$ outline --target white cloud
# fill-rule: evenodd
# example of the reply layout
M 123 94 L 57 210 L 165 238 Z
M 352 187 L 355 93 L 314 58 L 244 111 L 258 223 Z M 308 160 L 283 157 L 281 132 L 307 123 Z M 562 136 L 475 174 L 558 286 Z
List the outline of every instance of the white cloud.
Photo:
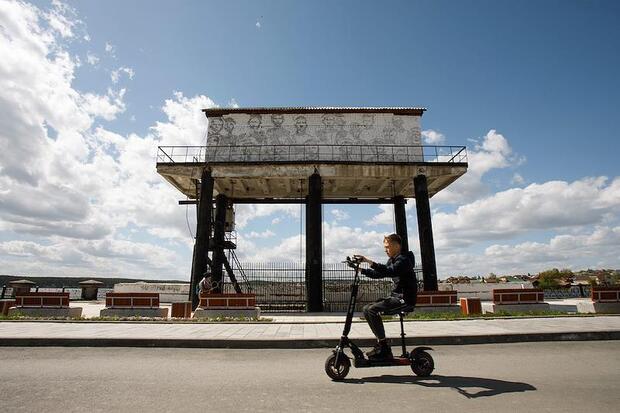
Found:
M 0 235 L 9 240 L 17 234 L 21 240 L 1 243 L 0 265 L 4 270 L 35 275 L 51 273 L 46 259 L 58 260 L 52 272 L 71 275 L 82 275 L 84 271 L 105 275 L 128 275 L 154 278 L 187 276 L 191 262 L 188 257 L 192 241 L 188 234 L 185 209 L 177 205 L 179 193 L 155 172 L 154 161 L 157 145 L 164 141 L 168 144 L 201 144 L 207 120 L 199 110 L 214 105 L 205 95 L 188 98 L 177 92 L 162 108 L 167 120 L 158 122 L 146 136 L 120 135 L 95 124 L 96 119 L 112 120 L 125 109 L 125 89 L 109 89 L 106 94 L 78 91 L 72 87 L 77 62 L 67 51 L 68 31 L 59 24 L 71 22 L 68 16 L 54 15 L 54 26 L 45 26 L 49 13 L 25 3 L 0 2 L 0 92 L 0 145 L 8 149 L 0 153 Z M 129 242 L 127 234 L 134 234 L 153 241 Z M 187 213 L 190 226 L 195 225 L 195 213 Z M 122 71 L 132 77 L 131 70 Z
M 438 131 L 430 130 L 423 130 L 422 132 L 422 136 L 424 140 L 424 143 L 428 145 L 443 145 L 445 142 L 445 136 L 439 132 Z
M 346 220 L 350 218 L 350 216 L 347 212 L 340 209 L 332 209 L 330 212 L 334 218 L 334 221 L 341 221 Z
M 108 93 L 105 95 L 97 95 L 90 93 L 86 93 L 82 95 L 82 106 L 86 113 L 92 116 L 102 118 L 108 121 L 115 119 L 118 114 L 124 112 L 126 107 L 123 99 L 126 89 L 120 89 L 118 92 L 108 88 Z
M 239 108 L 239 104 L 237 102 L 234 98 L 232 98 L 228 101 L 227 105 L 228 107 L 235 108 Z
M 133 69 L 129 67 L 120 67 L 116 70 L 111 71 L 111 79 L 113 83 L 118 83 L 120 79 L 121 74 L 125 73 L 131 81 L 134 77 L 135 73 Z
M 279 224 L 281 222 L 281 218 L 277 217 L 273 219 L 272 218 L 271 224 L 274 225 Z
M 369 226 L 385 225 L 394 226 L 395 221 L 394 216 L 394 208 L 393 204 L 382 204 L 377 207 L 382 211 L 380 213 L 374 216 L 369 220 L 365 221 L 364 223 Z
M 258 239 L 271 238 L 275 236 L 276 234 L 270 230 L 268 228 L 266 231 L 260 232 L 252 231 L 246 235 L 244 236 L 250 239 Z
M 107 42 L 105 44 L 105 49 L 106 53 L 107 53 L 113 56 L 115 55 L 115 52 L 116 48 L 111 43 Z
M 260 28 L 262 27 L 260 22 L 258 20 L 255 25 L 258 29 L 262 29 Z
M 75 17 L 75 10 L 67 5 L 56 0 L 52 2 L 52 9 L 46 12 L 43 12 L 42 15 L 47 21 L 50 27 L 62 37 L 65 38 L 70 38 L 74 36 L 73 30 L 75 26 L 83 24 L 80 20 Z
M 293 204 L 240 204 L 235 207 L 235 215 L 236 225 L 239 229 L 243 229 L 249 222 L 257 218 L 270 216 L 276 213 L 283 213 L 290 217 L 294 218 L 296 221 L 300 216 L 300 206 Z
M 99 63 L 100 59 L 94 54 L 90 52 L 88 52 L 86 57 L 87 59 L 88 64 L 95 66 Z
M 197 145 L 204 144 L 206 135 L 207 125 L 207 120 L 204 114 L 201 110 L 205 108 L 211 108 L 217 106 L 210 98 L 204 95 L 198 95 L 191 98 L 185 97 L 182 92 L 174 92 L 174 97 L 166 100 L 162 109 L 168 120 L 167 122 L 158 122 L 151 128 L 158 137 L 165 142 L 166 145 Z
M 525 183 L 525 181 L 523 177 L 518 173 L 514 173 L 514 174 L 511 180 L 511 183 L 515 185 L 521 185 Z
M 182 264 L 173 251 L 151 244 L 110 239 L 100 240 L 81 240 L 68 242 L 62 239 L 57 239 L 53 243 L 46 245 L 28 241 L 9 241 L 0 243 L 0 253 L 6 257 L 3 261 L 3 267 L 7 272 L 37 274 L 55 276 L 85 276 L 86 272 L 89 276 L 109 277 L 140 277 L 169 278 L 175 271 L 175 266 Z
M 486 184 L 482 181 L 483 176 L 494 169 L 501 169 L 517 165 L 524 162 L 524 158 L 514 154 L 512 149 L 505 137 L 494 130 L 490 130 L 481 140 L 474 140 L 475 144 L 473 148 L 468 148 L 468 171 L 447 188 L 443 190 L 433 197 L 433 202 L 444 203 L 452 203 L 459 204 L 477 199 L 489 193 L 489 189 Z
M 459 207 L 454 213 L 434 213 L 433 222 L 437 248 L 444 248 L 471 245 L 478 241 L 496 239 L 509 239 L 517 235 L 540 230 L 555 231 L 575 227 L 581 227 L 602 224 L 608 215 L 617 216 L 620 211 L 620 178 L 615 178 L 610 184 L 606 177 L 586 178 L 570 183 L 562 181 L 552 181 L 541 184 L 531 184 L 524 188 L 513 188 Z
M 340 262 L 348 255 L 359 253 L 381 260 L 386 257 L 383 251 L 383 240 L 384 234 L 373 231 L 366 231 L 358 227 L 341 226 L 337 224 L 323 223 L 323 248 L 324 254 L 323 263 L 329 263 Z M 300 262 L 300 242 L 301 244 L 301 261 L 305 260 L 305 236 L 295 235 L 282 240 L 280 244 L 274 247 L 261 247 L 249 242 L 242 236 L 238 242 L 240 259 L 245 262 Z
M 523 273 L 537 273 L 548 268 L 571 268 L 575 270 L 590 268 L 620 268 L 620 261 L 617 252 L 620 248 L 620 227 L 597 227 L 591 232 L 579 235 L 565 234 L 554 236 L 547 242 L 523 242 L 515 245 L 501 244 L 495 244 L 487 247 L 481 255 L 469 255 L 465 261 L 452 261 L 451 257 L 445 261 L 450 262 L 457 268 L 452 268 L 451 272 L 475 275 L 483 275 L 491 272 L 508 274 Z

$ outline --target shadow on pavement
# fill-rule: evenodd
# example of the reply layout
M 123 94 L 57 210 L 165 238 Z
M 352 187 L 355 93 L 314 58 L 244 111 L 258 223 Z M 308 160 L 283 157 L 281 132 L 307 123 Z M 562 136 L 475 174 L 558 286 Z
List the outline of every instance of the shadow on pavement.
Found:
M 360 378 L 362 379 L 343 379 L 344 383 L 358 384 L 369 383 L 389 383 L 408 384 L 436 388 L 451 388 L 457 391 L 462 395 L 468 398 L 473 398 L 493 396 L 505 393 L 523 392 L 537 390 L 534 386 L 526 383 L 484 378 L 456 376 L 445 376 L 435 375 L 424 378 L 408 375 L 381 375 L 383 376 Z

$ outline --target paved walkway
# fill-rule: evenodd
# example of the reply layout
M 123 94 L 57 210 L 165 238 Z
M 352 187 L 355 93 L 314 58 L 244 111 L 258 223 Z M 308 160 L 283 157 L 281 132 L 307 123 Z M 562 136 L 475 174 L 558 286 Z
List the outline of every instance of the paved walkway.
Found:
M 314 314 L 304 313 L 290 313 L 276 314 L 266 313 L 262 316 L 272 319 L 275 322 L 300 322 L 309 323 L 319 322 L 323 323 L 340 322 L 344 321 L 344 313 L 318 313 Z M 70 307 L 82 307 L 82 317 L 87 318 L 99 317 L 101 311 L 105 306 L 105 301 L 71 301 Z M 590 301 L 590 298 L 570 298 L 568 299 L 552 299 L 546 300 L 550 305 L 550 310 L 577 313 L 577 303 L 580 301 Z M 488 301 L 482 301 L 482 306 L 483 310 L 488 311 L 493 304 Z M 170 313 L 171 303 L 160 303 L 161 307 L 168 308 Z
M 93 346 L 182 347 L 275 348 L 327 347 L 334 346 L 342 332 L 344 317 L 311 315 L 306 316 L 306 322 L 287 322 L 281 319 L 277 322 L 247 323 L 149 323 L 127 322 L 54 322 L 6 321 L 0 322 L 0 346 L 20 345 L 45 346 Z M 567 317 L 512 319 L 485 319 L 442 321 L 406 321 L 405 328 L 408 344 L 464 344 L 563 340 L 601 340 L 620 339 L 620 316 L 596 316 L 592 317 Z M 360 345 L 373 345 L 373 335 L 365 322 L 355 322 L 352 326 L 350 337 L 356 339 Z M 387 335 L 397 344 L 400 331 L 399 322 L 385 322 Z M 340 322 L 328 322 L 333 318 L 339 318 Z

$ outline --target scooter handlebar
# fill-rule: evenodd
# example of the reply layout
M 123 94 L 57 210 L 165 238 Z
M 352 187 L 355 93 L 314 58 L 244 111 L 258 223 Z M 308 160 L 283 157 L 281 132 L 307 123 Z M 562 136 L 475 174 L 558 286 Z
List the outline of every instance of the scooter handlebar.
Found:
M 356 269 L 359 267 L 362 262 L 362 259 L 356 256 L 355 256 L 352 258 L 348 256 L 347 256 L 345 261 L 342 262 L 345 263 L 350 267 Z

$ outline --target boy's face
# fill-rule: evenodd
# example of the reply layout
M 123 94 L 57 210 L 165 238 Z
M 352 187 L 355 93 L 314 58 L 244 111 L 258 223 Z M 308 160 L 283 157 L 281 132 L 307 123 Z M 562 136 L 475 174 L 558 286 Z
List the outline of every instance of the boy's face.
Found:
M 397 243 L 393 242 L 389 242 L 386 238 L 384 241 L 384 249 L 388 257 L 393 258 L 399 254 L 401 249 L 401 246 Z

